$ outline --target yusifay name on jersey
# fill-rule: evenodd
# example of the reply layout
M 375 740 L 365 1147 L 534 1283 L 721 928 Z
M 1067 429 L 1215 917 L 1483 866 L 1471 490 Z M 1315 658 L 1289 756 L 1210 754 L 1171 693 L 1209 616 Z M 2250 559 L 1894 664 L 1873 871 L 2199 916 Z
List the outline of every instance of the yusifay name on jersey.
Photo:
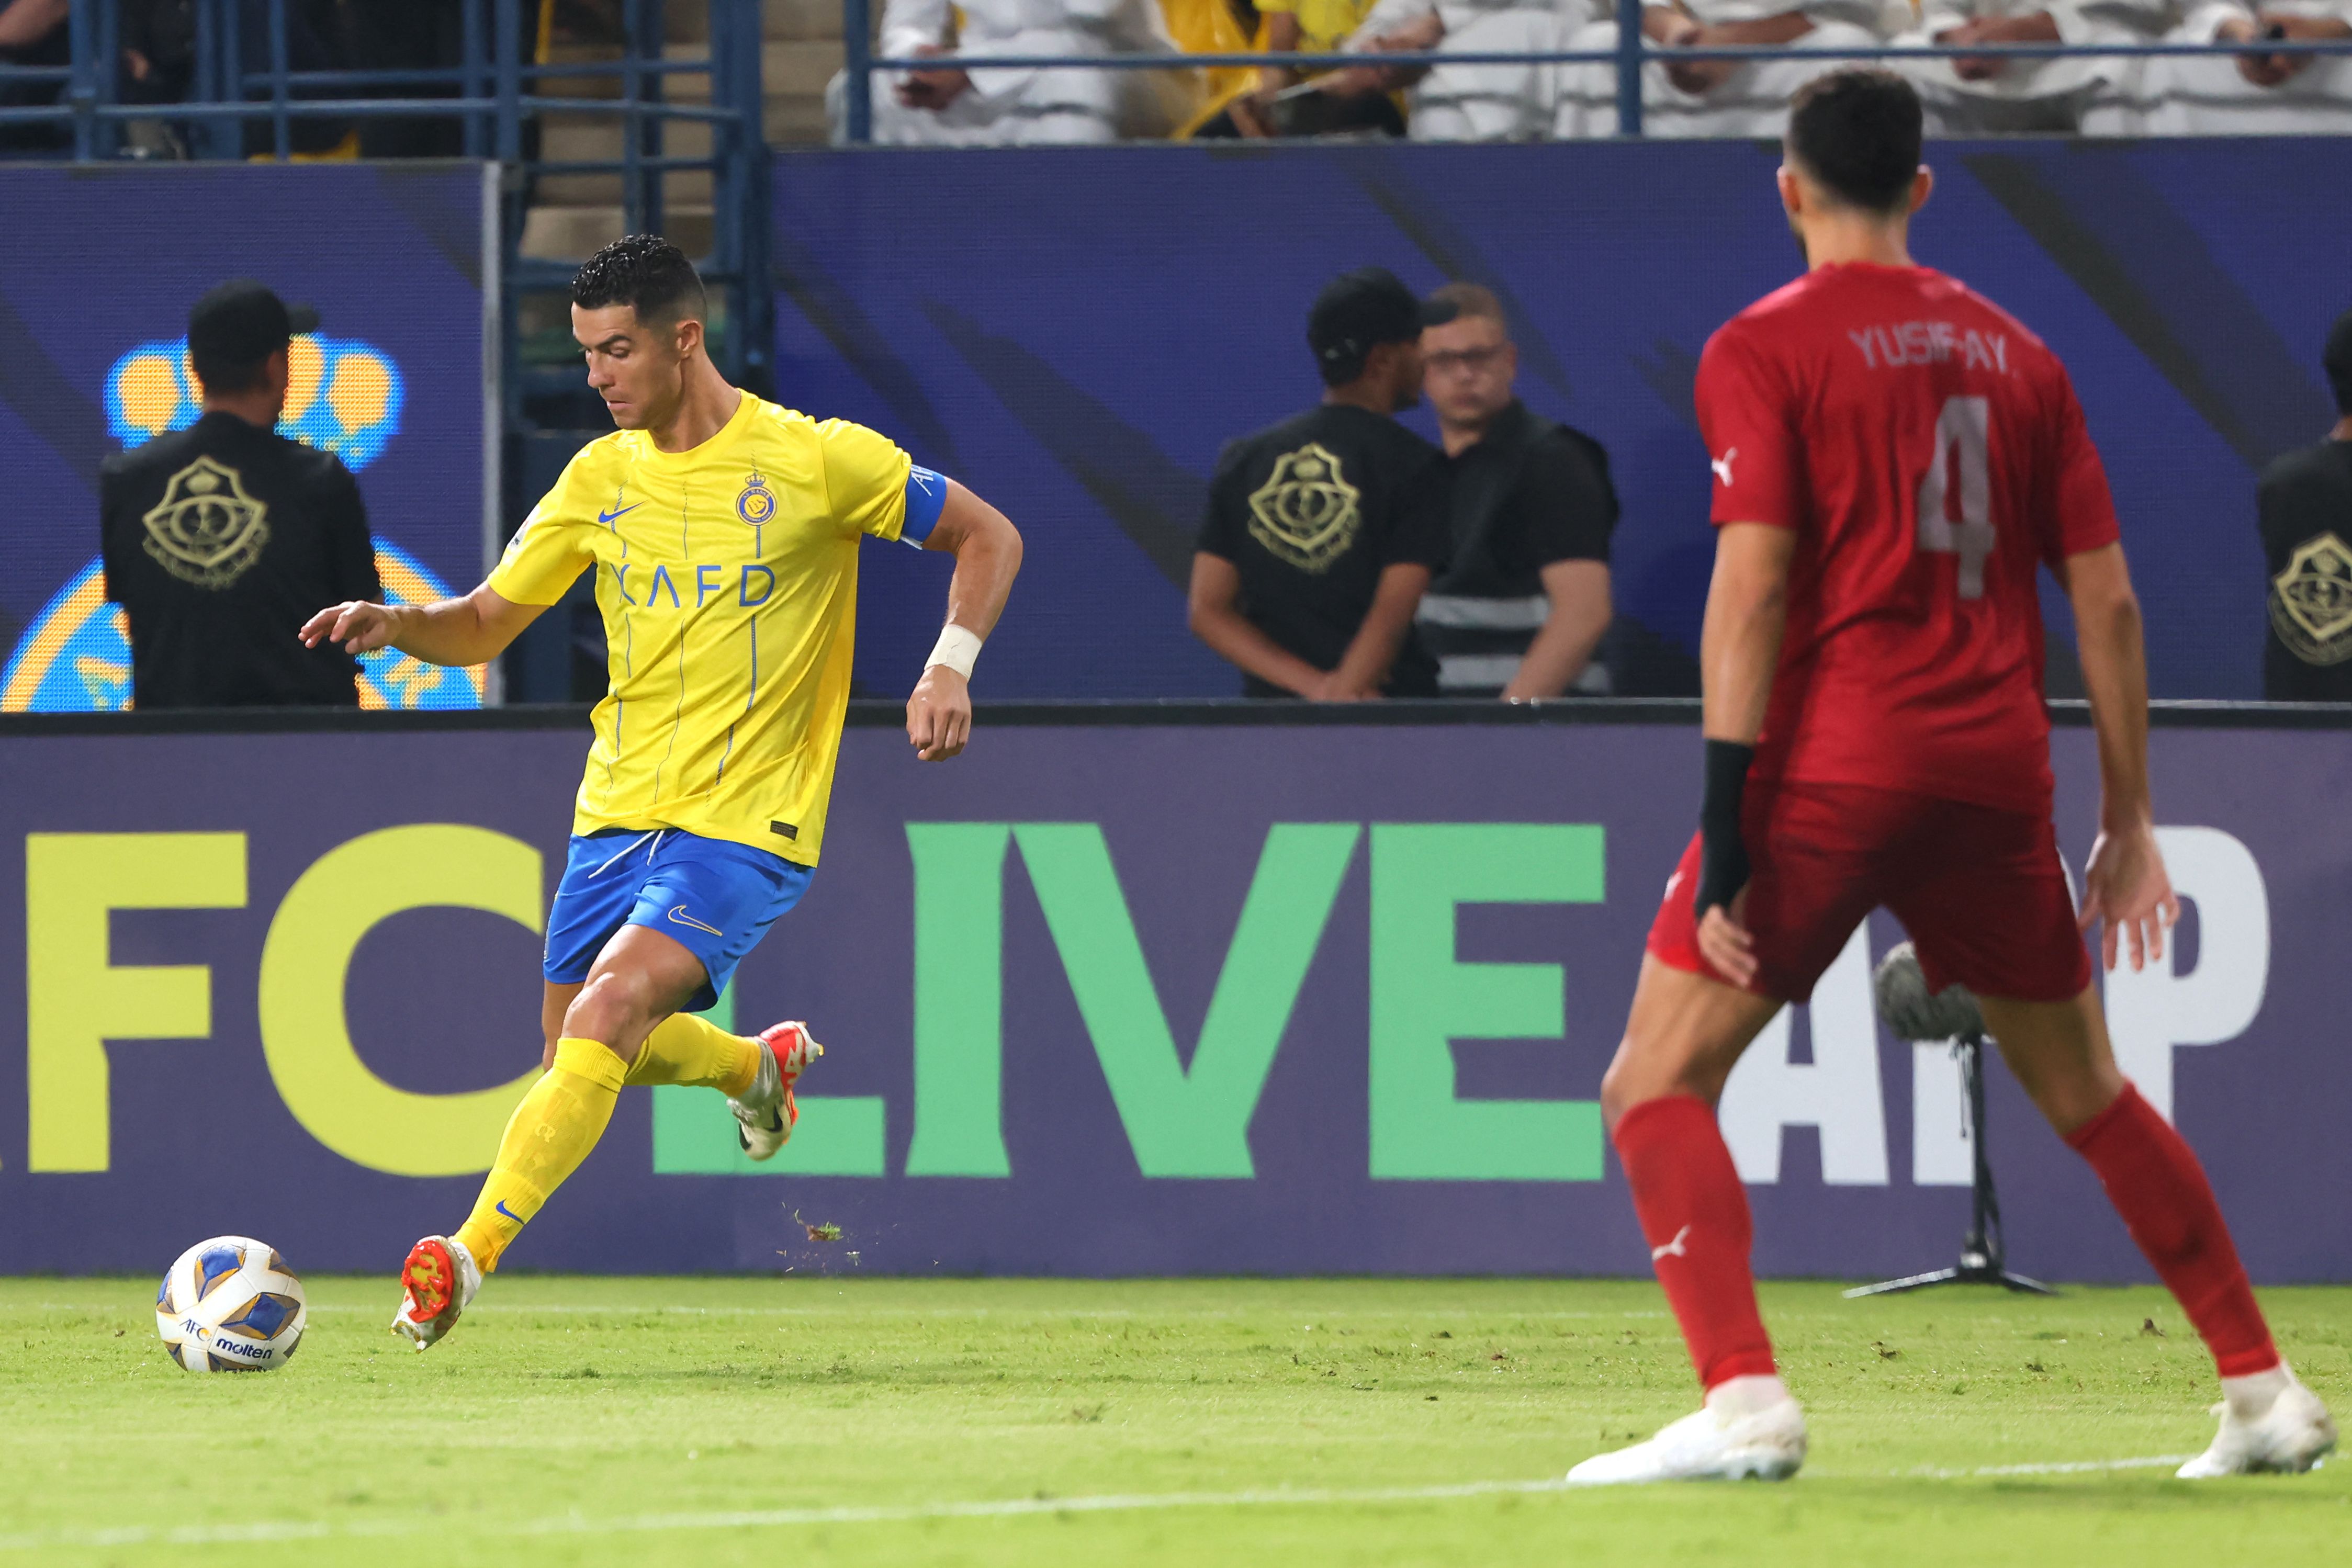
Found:
M 657 564 L 649 577 L 639 578 L 642 599 L 631 591 L 629 579 L 638 563 L 607 562 L 622 599 L 635 607 L 654 607 L 666 599 L 671 608 L 682 608 L 680 585 L 688 568 L 681 566 L 676 577 L 667 563 Z M 735 569 L 740 573 L 734 586 L 739 607 L 750 609 L 762 606 L 775 591 L 775 572 L 765 565 L 751 564 Z M 723 596 L 728 591 L 727 565 L 714 564 L 693 565 L 691 585 L 698 609 L 714 594 Z
M 1846 335 L 1863 354 L 1867 368 L 1950 362 L 1956 357 L 1969 369 L 1982 368 L 2008 375 L 2007 335 L 2000 333 L 1985 334 L 1945 320 L 1905 322 L 1847 331 Z

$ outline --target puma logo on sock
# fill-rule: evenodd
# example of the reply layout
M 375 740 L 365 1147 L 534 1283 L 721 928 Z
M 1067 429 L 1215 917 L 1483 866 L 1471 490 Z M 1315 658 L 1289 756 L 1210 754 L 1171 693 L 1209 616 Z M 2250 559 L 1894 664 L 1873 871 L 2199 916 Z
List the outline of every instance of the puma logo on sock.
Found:
M 1654 1263 L 1670 1256 L 1685 1258 L 1688 1256 L 1685 1244 L 1691 1228 L 1690 1225 L 1685 1224 L 1668 1243 L 1652 1249 L 1651 1254 Z

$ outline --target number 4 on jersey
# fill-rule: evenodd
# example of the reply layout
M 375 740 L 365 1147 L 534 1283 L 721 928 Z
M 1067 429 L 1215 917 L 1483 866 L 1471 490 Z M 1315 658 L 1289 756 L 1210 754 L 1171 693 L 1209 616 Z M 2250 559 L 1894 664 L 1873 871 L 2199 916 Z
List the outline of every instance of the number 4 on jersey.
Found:
M 1958 556 L 1958 596 L 1965 601 L 1982 598 L 1984 591 L 1984 563 L 1996 546 L 1996 533 L 1990 518 L 1989 443 L 1990 404 L 1986 397 L 1955 395 L 1945 400 L 1937 422 L 1934 450 L 1918 491 L 1916 547 L 1921 550 Z

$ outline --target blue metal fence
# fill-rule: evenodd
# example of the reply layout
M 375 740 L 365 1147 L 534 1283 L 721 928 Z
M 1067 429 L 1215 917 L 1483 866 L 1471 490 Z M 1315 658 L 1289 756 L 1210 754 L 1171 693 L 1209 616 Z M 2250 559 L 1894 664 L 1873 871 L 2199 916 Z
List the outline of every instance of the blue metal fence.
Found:
M 1154 69 L 1273 66 L 1311 71 L 1370 66 L 1398 69 L 1418 69 L 1442 65 L 1510 64 L 1613 64 L 1620 135 L 1643 134 L 1643 66 L 1649 61 L 1820 59 L 1827 69 L 1832 61 L 1975 57 L 2027 60 L 2065 57 L 2119 57 L 2197 55 L 2289 56 L 2352 54 L 2352 40 L 2260 39 L 2245 43 L 2041 44 L 1840 47 L 1832 52 L 1786 45 L 1659 48 L 1650 45 L 1642 29 L 1643 0 L 1617 0 L 1618 37 L 1614 49 L 1517 51 L 1243 52 L 1167 54 L 990 56 L 969 62 L 1006 68 Z M 872 78 L 873 70 L 937 69 L 961 62 L 935 57 L 877 57 L 872 51 L 872 0 L 843 0 L 845 65 L 845 134 L 850 142 L 869 142 L 872 132 Z

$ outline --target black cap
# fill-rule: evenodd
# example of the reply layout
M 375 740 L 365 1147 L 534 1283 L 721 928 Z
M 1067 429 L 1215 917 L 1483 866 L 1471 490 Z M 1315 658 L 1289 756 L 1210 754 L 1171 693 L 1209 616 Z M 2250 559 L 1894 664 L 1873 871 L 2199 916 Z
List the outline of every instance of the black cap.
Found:
M 1311 308 L 1307 329 L 1307 340 L 1328 379 L 1352 380 L 1369 351 L 1378 344 L 1415 340 L 1423 326 L 1442 324 L 1455 313 L 1450 305 L 1421 302 L 1391 272 L 1381 267 L 1367 267 L 1342 275 L 1325 287 Z
M 190 314 L 188 338 L 191 359 L 198 363 L 239 366 L 254 364 L 287 346 L 292 335 L 315 331 L 320 322 L 316 311 L 309 307 L 288 307 L 274 291 L 256 280 L 240 278 L 223 282 L 197 301 Z

